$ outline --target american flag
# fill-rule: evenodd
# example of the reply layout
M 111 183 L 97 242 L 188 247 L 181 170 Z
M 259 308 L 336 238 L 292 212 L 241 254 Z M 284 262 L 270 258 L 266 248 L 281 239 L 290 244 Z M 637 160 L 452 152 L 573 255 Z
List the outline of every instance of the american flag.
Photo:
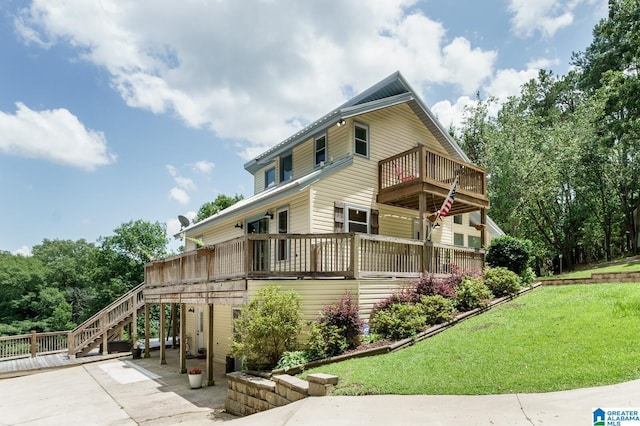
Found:
M 455 196 L 458 182 L 458 178 L 456 175 L 456 179 L 455 179 L 447 197 L 443 203 L 442 207 L 439 211 L 439 217 L 446 217 L 454 201 Z

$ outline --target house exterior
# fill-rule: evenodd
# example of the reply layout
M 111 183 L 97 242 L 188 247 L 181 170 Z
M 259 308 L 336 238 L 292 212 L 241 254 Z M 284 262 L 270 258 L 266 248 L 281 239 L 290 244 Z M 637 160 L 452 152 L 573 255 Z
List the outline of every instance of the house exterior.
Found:
M 304 319 L 314 320 L 322 307 L 338 300 L 348 290 L 358 299 L 363 319 L 367 320 L 373 305 L 425 271 L 438 274 L 447 274 L 453 264 L 465 269 L 481 268 L 484 260 L 483 248 L 501 231 L 487 216 L 488 203 L 485 172 L 472 164 L 400 73 L 396 72 L 348 101 L 300 131 L 245 164 L 245 169 L 254 176 L 254 194 L 209 218 L 181 230 L 186 253 L 146 265 L 144 303 L 180 304 L 183 321 L 181 335 L 192 348 L 206 348 L 211 363 L 224 363 L 230 350 L 234 312 L 262 287 L 273 284 L 294 290 L 302 296 Z M 438 213 L 455 183 L 455 199 L 445 217 L 436 219 Z

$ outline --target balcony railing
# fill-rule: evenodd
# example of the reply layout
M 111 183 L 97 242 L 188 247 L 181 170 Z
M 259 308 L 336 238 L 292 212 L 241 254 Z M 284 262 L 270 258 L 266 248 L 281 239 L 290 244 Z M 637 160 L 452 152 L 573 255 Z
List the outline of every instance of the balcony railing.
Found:
M 440 245 L 421 241 L 365 234 L 345 233 L 340 234 L 252 234 L 148 264 L 145 268 L 145 286 L 150 287 L 184 284 L 195 284 L 237 279 L 304 278 L 338 277 L 347 278 L 396 277 L 417 277 L 424 271 L 441 274 L 450 273 L 452 264 L 464 270 L 483 268 L 484 251 L 461 247 Z
M 488 207 L 488 200 L 486 194 L 486 179 L 484 170 L 471 164 L 428 150 L 425 146 L 421 145 L 412 149 L 383 160 L 379 162 L 379 201 L 384 203 L 399 204 L 417 209 L 417 194 L 425 192 L 433 196 L 432 201 L 442 201 L 447 195 L 457 175 L 458 181 L 456 200 L 453 210 L 470 211 Z M 436 202 L 436 208 L 441 207 Z

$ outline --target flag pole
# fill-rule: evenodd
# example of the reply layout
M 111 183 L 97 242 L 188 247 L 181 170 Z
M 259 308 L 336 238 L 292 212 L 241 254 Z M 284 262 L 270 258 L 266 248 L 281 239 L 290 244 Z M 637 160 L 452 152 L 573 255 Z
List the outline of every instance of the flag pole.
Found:
M 431 236 L 433 229 L 437 226 L 437 222 L 442 216 L 442 212 L 446 209 L 444 216 L 446 216 L 454 200 L 459 176 L 457 173 L 448 194 L 443 203 L 441 207 L 437 212 L 436 218 L 430 226 L 429 231 L 427 237 L 427 241 L 431 241 Z

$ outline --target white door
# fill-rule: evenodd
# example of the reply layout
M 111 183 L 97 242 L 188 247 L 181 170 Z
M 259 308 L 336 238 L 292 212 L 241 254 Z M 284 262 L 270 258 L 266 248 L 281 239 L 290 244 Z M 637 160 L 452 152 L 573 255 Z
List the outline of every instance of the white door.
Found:
M 196 327 L 195 334 L 196 338 L 195 341 L 195 348 L 192 348 L 192 353 L 196 353 L 200 348 L 204 348 L 204 314 L 203 310 L 201 306 L 196 306 L 195 311 L 195 321 Z

